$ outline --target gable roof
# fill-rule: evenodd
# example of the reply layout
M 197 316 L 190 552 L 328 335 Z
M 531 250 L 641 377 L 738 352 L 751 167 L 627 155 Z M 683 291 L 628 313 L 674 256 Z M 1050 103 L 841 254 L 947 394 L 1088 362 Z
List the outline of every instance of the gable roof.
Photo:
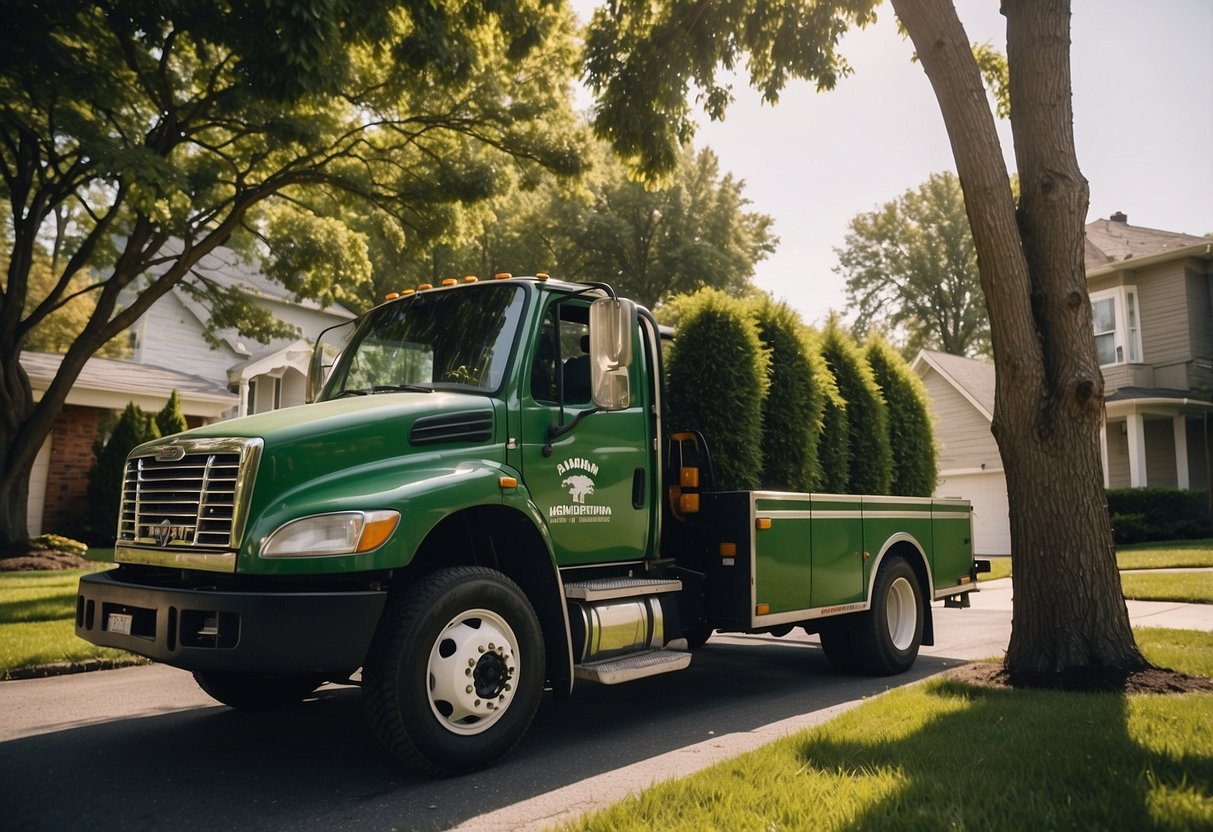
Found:
M 1146 258 L 1156 258 L 1160 255 L 1182 255 L 1200 254 L 1203 247 L 1208 254 L 1208 248 L 1213 244 L 1213 240 L 1189 234 L 1165 231 L 1129 225 L 1124 215 L 1118 213 L 1111 219 L 1100 219 L 1087 224 L 1084 254 L 1085 258 L 1085 268 L 1088 274 L 1098 269 L 1131 260 Z
M 932 369 L 950 384 L 988 420 L 992 422 L 995 399 L 995 368 L 992 363 L 941 352 L 922 350 L 915 358 L 910 368 L 922 376 L 927 368 Z

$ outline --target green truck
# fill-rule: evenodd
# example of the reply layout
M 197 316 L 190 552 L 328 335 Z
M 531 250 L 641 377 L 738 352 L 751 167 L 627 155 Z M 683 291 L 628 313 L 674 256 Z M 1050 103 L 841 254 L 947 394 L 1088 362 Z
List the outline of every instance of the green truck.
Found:
M 662 332 L 649 311 L 615 295 L 610 286 L 501 275 L 491 280 L 450 280 L 395 296 L 318 344 L 311 372 L 315 402 L 207 426 L 140 445 L 126 463 L 113 570 L 85 575 L 79 587 L 75 632 L 94 644 L 122 648 L 192 672 L 203 691 L 235 709 L 264 710 L 301 701 L 325 682 L 359 684 L 372 728 L 389 752 L 415 768 L 441 776 L 484 767 L 505 755 L 527 731 L 545 690 L 566 699 L 577 682 L 613 684 L 684 669 L 713 631 L 785 635 L 796 628 L 819 635 L 826 656 L 839 669 L 870 674 L 903 673 L 933 636 L 931 602 L 967 607 L 981 564 L 972 557 L 970 506 L 962 500 L 715 489 L 709 448 L 693 426 L 666 424 L 662 395 Z

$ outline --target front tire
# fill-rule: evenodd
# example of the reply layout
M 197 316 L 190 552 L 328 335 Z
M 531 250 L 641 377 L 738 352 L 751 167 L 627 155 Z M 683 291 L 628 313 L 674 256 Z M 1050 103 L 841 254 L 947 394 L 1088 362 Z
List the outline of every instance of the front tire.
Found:
M 504 756 L 525 734 L 539 705 L 545 674 L 544 646 L 537 617 L 527 598 L 513 581 L 494 570 L 478 567 L 459 567 L 433 573 L 390 600 L 364 663 L 363 678 L 365 704 L 371 725 L 387 750 L 409 766 L 433 775 L 449 775 L 483 768 Z

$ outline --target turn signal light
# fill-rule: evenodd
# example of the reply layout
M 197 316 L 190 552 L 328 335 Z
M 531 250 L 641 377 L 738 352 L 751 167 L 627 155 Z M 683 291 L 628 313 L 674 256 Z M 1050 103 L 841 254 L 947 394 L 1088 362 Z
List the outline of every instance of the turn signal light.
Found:
M 767 530 L 771 528 L 773 524 L 772 518 L 765 518 L 761 517 L 756 519 L 756 526 L 758 530 Z

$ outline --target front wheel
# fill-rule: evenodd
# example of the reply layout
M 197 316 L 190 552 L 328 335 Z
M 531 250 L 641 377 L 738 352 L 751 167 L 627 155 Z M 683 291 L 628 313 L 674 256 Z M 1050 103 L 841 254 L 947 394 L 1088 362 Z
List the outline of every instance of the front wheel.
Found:
M 502 757 L 523 737 L 539 705 L 545 674 L 544 646 L 537 618 L 527 598 L 513 581 L 496 571 L 478 567 L 461 567 L 434 572 L 390 601 L 366 658 L 363 674 L 365 704 L 372 727 L 387 750 L 410 766 L 431 774 L 447 775 L 483 768 Z

